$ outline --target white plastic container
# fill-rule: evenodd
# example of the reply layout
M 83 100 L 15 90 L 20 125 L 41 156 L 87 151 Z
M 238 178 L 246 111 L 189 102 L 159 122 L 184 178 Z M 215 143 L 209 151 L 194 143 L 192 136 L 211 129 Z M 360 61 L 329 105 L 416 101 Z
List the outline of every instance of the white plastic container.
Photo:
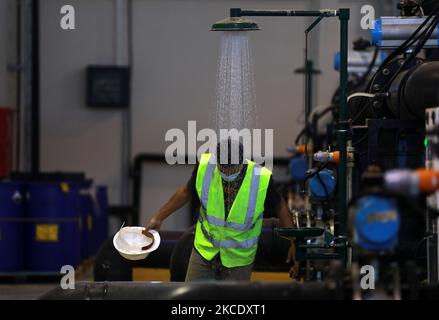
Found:
M 118 233 L 117 232 L 113 239 L 113 244 L 117 251 L 125 258 L 129 260 L 141 260 L 146 258 L 149 254 L 149 253 L 154 251 L 159 247 L 160 243 L 160 236 L 158 232 L 152 229 L 147 231 L 154 237 L 152 238 L 147 237 L 141 233 L 146 229 L 142 227 L 125 227 L 120 229 Z M 142 250 L 142 247 L 150 246 L 146 250 Z

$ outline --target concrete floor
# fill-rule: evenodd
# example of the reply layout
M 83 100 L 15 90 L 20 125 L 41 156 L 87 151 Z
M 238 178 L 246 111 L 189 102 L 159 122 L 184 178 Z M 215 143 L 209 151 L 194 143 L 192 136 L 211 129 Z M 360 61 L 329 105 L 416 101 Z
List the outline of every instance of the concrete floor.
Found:
M 12 284 L 10 283 L 6 284 L 2 284 L 0 281 L 0 300 L 34 300 L 38 299 L 41 295 L 50 290 L 60 285 L 56 282 L 48 283 L 40 283 Z M 90 261 L 80 266 L 77 270 L 75 274 L 75 281 L 93 281 L 93 265 Z
M 0 284 L 0 300 L 35 300 L 39 298 L 42 294 L 58 286 L 58 284 L 10 284 L 6 285 Z

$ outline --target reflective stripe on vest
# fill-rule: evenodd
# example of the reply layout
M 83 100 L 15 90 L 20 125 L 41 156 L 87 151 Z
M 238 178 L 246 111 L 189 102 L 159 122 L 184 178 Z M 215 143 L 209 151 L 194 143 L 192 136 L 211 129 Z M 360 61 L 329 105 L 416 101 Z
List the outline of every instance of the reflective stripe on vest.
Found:
M 222 248 L 250 248 L 254 246 L 258 243 L 259 237 L 259 236 L 245 240 L 240 242 L 232 240 L 225 240 L 217 241 L 210 236 L 210 235 L 205 228 L 203 224 L 203 219 L 201 213 L 199 216 L 200 227 L 204 235 L 214 246 Z
M 243 224 L 232 222 L 228 222 L 210 215 L 207 212 L 207 206 L 210 187 L 215 168 L 216 166 L 210 162 L 207 167 L 203 182 L 201 196 L 200 201 L 203 208 L 206 214 L 205 218 L 207 222 L 216 226 L 229 228 L 237 230 L 244 231 L 249 230 L 253 225 L 253 219 L 255 214 L 256 204 L 258 196 L 258 192 L 260 180 L 260 175 L 262 167 L 255 165 L 252 168 L 252 175 L 249 195 L 246 216 Z M 263 217 L 261 214 L 258 219 L 262 219 Z M 200 212 L 200 217 L 202 214 Z

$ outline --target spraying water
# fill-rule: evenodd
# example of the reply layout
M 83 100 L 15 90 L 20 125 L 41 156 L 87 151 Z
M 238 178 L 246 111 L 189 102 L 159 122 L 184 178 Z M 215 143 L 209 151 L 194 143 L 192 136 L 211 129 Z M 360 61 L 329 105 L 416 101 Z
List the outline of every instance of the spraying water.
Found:
M 252 62 L 247 31 L 226 31 L 222 33 L 218 63 L 218 69 L 216 95 L 216 104 L 215 121 L 217 134 L 220 138 L 220 129 L 236 129 L 239 131 L 243 129 L 255 129 L 257 125 L 257 112 L 255 100 L 255 93 L 254 78 Z M 242 167 L 241 173 L 237 179 L 231 182 L 223 180 L 224 197 L 226 216 L 230 210 L 243 179 L 245 171 Z
M 218 69 L 216 95 L 216 105 L 215 122 L 218 135 L 220 129 L 235 129 L 240 130 L 245 128 L 252 129 L 257 127 L 257 113 L 255 101 L 254 75 L 247 31 L 227 31 L 222 33 L 218 64 Z

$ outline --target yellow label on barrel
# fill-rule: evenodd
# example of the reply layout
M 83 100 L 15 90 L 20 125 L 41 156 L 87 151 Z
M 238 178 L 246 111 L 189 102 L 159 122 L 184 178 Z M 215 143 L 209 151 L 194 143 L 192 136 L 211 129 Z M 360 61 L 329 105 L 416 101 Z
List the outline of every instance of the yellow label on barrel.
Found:
M 62 192 L 67 193 L 69 192 L 69 187 L 68 183 L 63 182 L 63 183 L 60 184 L 60 185 Z
M 88 230 L 91 231 L 92 231 L 93 227 L 93 219 L 91 214 L 89 214 L 88 217 L 88 222 L 87 220 L 88 224 Z
M 37 224 L 36 227 L 35 239 L 36 241 L 47 242 L 57 242 L 59 239 L 58 235 L 59 231 L 58 224 Z

